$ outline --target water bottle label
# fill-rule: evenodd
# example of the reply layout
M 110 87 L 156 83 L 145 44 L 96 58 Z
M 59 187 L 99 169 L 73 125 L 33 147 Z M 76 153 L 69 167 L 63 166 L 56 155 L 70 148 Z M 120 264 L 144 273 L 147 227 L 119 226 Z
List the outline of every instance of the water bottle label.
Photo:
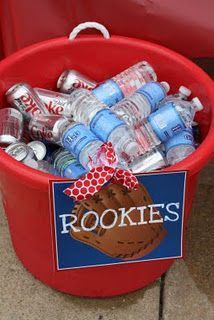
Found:
M 157 109 L 160 102 L 161 101 L 166 97 L 166 93 L 162 85 L 156 82 L 149 82 L 136 91 L 146 97 L 149 102 L 149 103 L 151 106 L 151 112 L 153 112 Z
M 61 171 L 63 176 L 66 177 L 76 179 L 84 175 L 88 171 L 75 159 L 73 159 L 68 161 L 62 166 L 62 170 Z
M 194 146 L 194 140 L 192 132 L 192 129 L 187 129 L 180 132 L 168 140 L 165 145 L 166 152 L 168 152 L 170 148 L 176 147 L 182 145 L 187 145 L 195 147 Z
M 98 139 L 91 131 L 82 124 L 75 124 L 77 125 L 73 126 L 66 131 L 65 132 L 62 138 L 62 145 L 77 158 L 78 158 L 80 153 L 87 144 Z
M 167 104 L 157 111 L 149 116 L 148 119 L 149 122 L 159 139 L 163 142 L 167 141 L 167 140 L 173 136 L 178 132 L 186 128 L 185 125 L 177 111 L 175 109 L 173 105 L 173 103 L 167 103 Z
M 90 124 L 90 128 L 93 133 L 103 141 L 105 142 L 108 141 L 108 138 L 112 131 L 119 126 L 124 125 L 124 123 L 121 119 L 117 118 L 117 116 L 108 109 L 104 109 L 100 111 L 95 115 Z
M 115 81 L 111 80 L 107 80 L 107 81 L 100 85 L 92 91 L 92 92 L 97 99 L 110 107 L 117 103 L 118 102 L 123 99 L 124 96 L 120 88 Z

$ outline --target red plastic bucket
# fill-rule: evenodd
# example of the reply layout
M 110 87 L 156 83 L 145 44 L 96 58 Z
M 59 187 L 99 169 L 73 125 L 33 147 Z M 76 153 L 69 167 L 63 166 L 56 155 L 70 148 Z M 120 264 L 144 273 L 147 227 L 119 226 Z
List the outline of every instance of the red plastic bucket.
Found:
M 183 161 L 167 170 L 188 170 L 185 216 L 185 223 L 191 207 L 196 185 L 197 175 L 203 167 L 212 156 L 214 148 L 214 89 L 212 80 L 198 67 L 186 58 L 172 51 L 161 46 L 140 40 L 114 36 L 107 40 L 97 36 L 84 36 L 70 42 L 67 38 L 60 38 L 40 43 L 26 48 L 12 55 L 0 63 L 0 92 L 1 106 L 6 107 L 4 95 L 5 91 L 14 84 L 24 80 L 34 87 L 41 87 L 55 89 L 56 79 L 65 69 L 77 69 L 98 81 L 108 78 L 129 66 L 143 59 L 148 60 L 154 67 L 158 75 L 159 80 L 167 80 L 172 86 L 172 90 L 176 90 L 181 85 L 186 85 L 192 90 L 193 94 L 199 96 L 205 107 L 198 117 L 202 131 L 203 142 L 194 154 Z M 0 151 L 0 186 L 3 196 L 4 207 L 8 218 L 11 236 L 16 253 L 27 269 L 39 279 L 50 286 L 67 293 L 83 296 L 111 296 L 126 293 L 148 285 L 166 271 L 172 263 L 174 259 L 91 268 L 57 271 L 55 265 L 53 243 L 53 236 L 51 232 L 51 217 L 49 205 L 49 180 L 55 177 L 34 170 L 15 161 L 2 151 Z

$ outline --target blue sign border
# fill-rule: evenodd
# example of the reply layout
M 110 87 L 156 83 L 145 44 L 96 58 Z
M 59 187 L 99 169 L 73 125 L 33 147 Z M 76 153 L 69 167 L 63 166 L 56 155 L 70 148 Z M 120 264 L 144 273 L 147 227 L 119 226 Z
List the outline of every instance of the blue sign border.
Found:
M 184 179 L 183 192 L 182 199 L 183 197 L 182 210 L 181 235 L 180 244 L 180 250 L 181 254 L 179 255 L 161 258 L 150 258 L 141 260 L 121 261 L 113 263 L 98 264 L 92 265 L 86 265 L 74 267 L 67 267 L 59 268 L 59 256 L 57 240 L 57 227 L 55 209 L 55 203 L 54 198 L 55 200 L 54 184 L 71 183 L 75 181 L 70 179 L 58 179 L 50 180 L 49 183 L 50 188 L 49 189 L 50 193 L 51 213 L 50 218 L 51 216 L 52 236 L 53 234 L 54 248 L 55 248 L 54 253 L 56 269 L 59 271 L 76 269 L 83 268 L 98 267 L 114 265 L 122 264 L 137 263 L 142 263 L 148 261 L 154 261 L 174 259 L 183 258 L 183 237 L 184 219 L 184 215 L 186 195 L 186 182 L 188 170 L 184 170 L 182 171 L 159 172 L 144 173 L 142 174 L 135 174 L 136 178 L 144 176 L 149 177 L 147 176 L 161 175 L 184 174 Z

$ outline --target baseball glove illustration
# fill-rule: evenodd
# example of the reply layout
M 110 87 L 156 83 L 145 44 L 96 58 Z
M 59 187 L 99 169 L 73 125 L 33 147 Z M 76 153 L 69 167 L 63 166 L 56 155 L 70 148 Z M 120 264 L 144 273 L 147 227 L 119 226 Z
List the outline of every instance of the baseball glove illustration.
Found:
M 70 235 L 75 239 L 87 244 L 99 250 L 109 256 L 125 260 L 131 260 L 143 257 L 149 253 L 157 247 L 166 235 L 166 230 L 164 229 L 163 222 L 150 223 L 150 212 L 148 208 L 145 209 L 144 218 L 144 223 L 138 224 L 141 220 L 141 212 L 135 208 L 131 207 L 139 207 L 146 206 L 153 203 L 152 200 L 145 187 L 141 183 L 137 190 L 129 190 L 123 186 L 118 184 L 109 184 L 106 188 L 102 189 L 92 197 L 89 199 L 76 204 L 72 212 L 77 217 L 77 221 L 75 225 L 81 231 L 79 232 L 70 231 Z M 102 220 L 105 226 L 112 225 L 113 227 L 107 229 L 102 227 L 99 223 L 94 231 L 85 231 L 81 226 L 81 221 L 84 215 L 88 211 L 95 211 L 100 217 L 107 208 L 109 210 Z M 120 226 L 121 222 L 121 210 L 118 208 L 125 208 L 127 211 L 130 210 L 129 216 L 132 222 L 130 225 L 130 220 L 126 217 L 124 220 L 127 226 Z M 85 226 L 89 227 L 94 225 L 96 219 L 94 215 L 88 215 L 85 219 Z M 117 218 L 116 223 L 112 223 L 115 221 L 115 216 L 110 209 L 114 209 L 117 213 Z M 161 218 L 160 214 L 156 212 L 156 220 Z

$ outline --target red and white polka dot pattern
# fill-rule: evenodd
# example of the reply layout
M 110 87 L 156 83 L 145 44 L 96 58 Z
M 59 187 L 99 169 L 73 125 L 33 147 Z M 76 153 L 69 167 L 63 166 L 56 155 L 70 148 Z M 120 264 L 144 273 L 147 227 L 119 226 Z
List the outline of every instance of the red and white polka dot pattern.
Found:
M 105 158 L 107 162 L 108 165 L 113 166 L 117 164 L 118 160 L 113 147 L 111 142 L 106 142 L 108 143 L 105 143 L 99 148 L 98 153 L 98 158 L 105 156 Z
M 91 169 L 97 166 L 105 166 L 116 167 L 118 162 L 118 159 L 116 155 L 113 147 L 111 142 L 109 142 L 102 144 L 98 149 L 95 157 L 91 158 L 88 164 L 89 168 Z
M 131 172 L 121 169 L 116 169 L 114 173 L 113 182 L 115 183 L 124 185 L 126 188 L 131 189 L 137 189 L 137 188 L 139 184 L 137 179 Z
M 64 190 L 64 193 L 70 197 L 74 198 L 77 201 L 85 200 L 86 199 L 93 195 L 101 189 L 104 184 L 112 178 L 114 173 L 114 169 L 109 167 L 95 167 L 97 168 L 92 168 L 85 176 L 81 178 L 77 181 L 72 184 L 71 186 Z
M 77 181 L 72 184 L 72 185 L 63 191 L 68 196 L 72 198 L 76 201 L 81 201 L 87 199 L 92 196 L 102 188 L 104 184 L 113 178 L 113 183 L 118 183 L 123 185 L 129 189 L 136 189 L 138 186 L 138 181 L 136 177 L 131 174 L 133 173 L 120 169 L 116 169 L 105 166 L 101 167 L 97 167 L 90 170 L 85 176 L 81 178 Z
M 122 169 L 116 169 L 117 162 L 117 158 L 113 147 L 111 142 L 103 144 L 99 149 L 97 155 L 99 159 L 105 159 L 101 161 L 102 165 L 91 169 L 88 173 L 77 181 L 72 184 L 71 186 L 64 190 L 64 193 L 76 201 L 81 201 L 86 199 L 93 195 L 101 189 L 103 185 L 113 178 L 113 183 L 118 183 L 123 185 L 129 189 L 136 189 L 138 186 L 138 181 L 136 177 L 132 173 Z

